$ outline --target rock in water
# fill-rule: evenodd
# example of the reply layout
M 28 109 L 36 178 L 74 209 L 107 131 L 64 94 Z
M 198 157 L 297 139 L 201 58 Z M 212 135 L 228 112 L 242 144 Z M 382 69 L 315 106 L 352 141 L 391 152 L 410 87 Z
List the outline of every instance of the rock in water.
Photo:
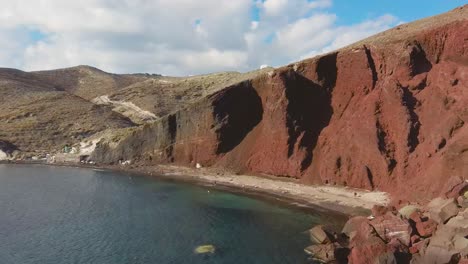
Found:
M 194 251 L 197 254 L 208 254 L 206 253 L 214 254 L 215 252 L 215 247 L 212 245 L 202 245 L 195 248 Z
M 329 230 L 323 226 L 322 225 L 318 225 L 309 230 L 310 238 L 311 242 L 314 243 L 319 244 L 323 244 L 331 242 L 333 242 L 333 236 L 332 231 Z

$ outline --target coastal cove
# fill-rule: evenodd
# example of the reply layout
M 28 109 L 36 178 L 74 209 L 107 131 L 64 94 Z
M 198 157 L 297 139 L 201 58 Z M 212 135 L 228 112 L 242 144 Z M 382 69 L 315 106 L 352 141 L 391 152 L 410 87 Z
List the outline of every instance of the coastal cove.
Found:
M 327 224 L 340 229 L 346 220 L 346 216 L 329 212 L 307 210 L 307 212 L 264 200 L 178 181 L 174 182 L 155 178 L 139 177 L 132 173 L 100 169 L 24 164 L 0 164 L 0 206 L 3 216 L 0 220 L 0 249 L 8 263 L 184 263 L 285 263 L 304 263 L 307 258 L 302 249 L 309 244 L 308 229 L 317 224 Z M 206 244 L 213 245 L 216 249 L 215 254 L 194 254 L 195 247 Z
M 0 164 L 49 166 L 71 168 L 82 168 L 96 170 L 104 170 L 116 173 L 130 174 L 135 177 L 147 177 L 159 180 L 201 186 L 206 188 L 238 194 L 275 203 L 284 206 L 305 211 L 317 211 L 349 217 L 362 215 L 366 216 L 370 214 L 372 207 L 389 205 L 390 201 L 389 193 L 329 185 L 316 185 L 304 184 L 294 179 L 269 175 L 244 175 L 217 168 L 194 168 L 169 164 L 146 166 L 111 165 L 101 164 L 96 165 L 73 163 L 46 163 L 42 161 L 0 161 Z

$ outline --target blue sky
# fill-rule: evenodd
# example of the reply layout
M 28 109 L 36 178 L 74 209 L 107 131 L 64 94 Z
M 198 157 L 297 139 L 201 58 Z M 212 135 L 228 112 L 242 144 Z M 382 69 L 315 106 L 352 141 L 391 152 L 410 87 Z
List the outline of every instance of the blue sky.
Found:
M 408 22 L 435 15 L 449 11 L 457 7 L 468 3 L 468 1 L 464 0 L 408 0 L 404 1 L 400 0 L 373 0 L 334 0 L 330 11 L 335 13 L 339 16 L 338 23 L 341 25 L 346 25 L 356 23 L 364 19 L 369 19 L 374 18 L 386 13 L 394 15 L 403 21 Z M 251 11 L 253 20 L 259 20 L 260 13 L 260 9 L 255 7 L 254 5 Z
M 395 26 L 402 22 L 409 22 L 425 17 L 442 13 L 467 3 L 467 0 L 376 0 L 372 1 L 352 0 L 163 0 L 156 1 L 140 0 L 84 0 L 80 1 L 62 0 L 43 0 L 39 1 L 21 0 L 0 0 L 0 50 L 0 67 L 9 67 L 27 70 L 37 70 L 59 68 L 85 64 L 115 73 L 138 72 L 160 73 L 170 75 L 185 75 L 221 71 L 248 71 L 258 68 L 262 65 L 279 66 L 336 49 Z
M 406 22 L 412 21 L 446 12 L 457 7 L 468 3 L 468 1 L 462 0 L 408 0 L 404 1 L 400 0 L 377 0 L 373 1 L 369 0 L 365 1 L 361 0 L 335 0 L 332 9 L 339 17 L 339 23 L 342 24 L 356 23 L 363 19 L 373 18 L 385 13 L 391 14 Z

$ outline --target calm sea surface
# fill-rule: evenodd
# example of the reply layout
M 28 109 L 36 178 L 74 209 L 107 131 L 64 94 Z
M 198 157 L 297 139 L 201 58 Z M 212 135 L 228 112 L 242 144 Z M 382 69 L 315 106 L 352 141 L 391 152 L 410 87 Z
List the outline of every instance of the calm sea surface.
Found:
M 137 177 L 123 173 L 77 168 L 55 167 L 36 165 L 0 165 L 0 264 L 77 264 L 81 263 L 110 264 L 125 264 L 150 263 L 155 264 L 178 263 L 227 263 L 238 264 L 307 263 L 303 248 L 308 245 L 308 236 L 304 231 L 319 223 L 342 225 L 343 219 L 321 213 L 308 213 L 240 195 L 211 190 L 201 187 L 143 177 Z M 193 253 L 196 246 L 210 244 L 216 247 L 216 253 L 206 255 Z

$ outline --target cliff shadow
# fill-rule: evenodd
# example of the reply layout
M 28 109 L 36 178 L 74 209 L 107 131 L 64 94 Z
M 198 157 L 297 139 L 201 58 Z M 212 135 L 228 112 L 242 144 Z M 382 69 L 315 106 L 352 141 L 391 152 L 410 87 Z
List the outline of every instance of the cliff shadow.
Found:
M 294 72 L 290 71 L 284 79 L 286 87 L 286 96 L 288 100 L 287 111 L 286 124 L 289 136 L 288 141 L 288 156 L 290 157 L 294 151 L 294 147 L 298 144 L 299 147 L 305 149 L 306 154 L 301 163 L 301 171 L 303 171 L 311 165 L 313 157 L 313 151 L 315 148 L 320 134 L 325 127 L 329 124 L 333 111 L 331 105 L 331 97 L 328 89 Z M 324 83 L 331 85 L 335 82 L 330 80 Z
M 249 80 L 236 85 L 228 88 L 224 91 L 217 95 L 216 99 L 212 103 L 214 110 L 213 114 L 217 124 L 216 132 L 219 140 L 216 154 L 226 153 L 232 150 L 238 145 L 239 145 L 249 132 L 262 120 L 263 114 L 263 108 L 261 99 Z

